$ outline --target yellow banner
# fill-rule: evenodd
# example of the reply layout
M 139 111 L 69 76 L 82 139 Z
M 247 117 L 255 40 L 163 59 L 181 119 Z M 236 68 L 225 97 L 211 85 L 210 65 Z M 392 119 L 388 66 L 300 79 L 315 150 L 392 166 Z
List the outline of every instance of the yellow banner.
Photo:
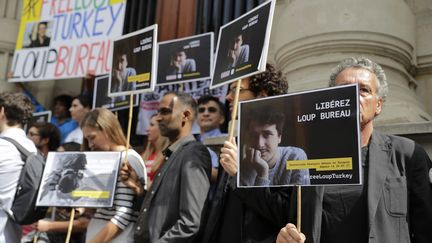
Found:
M 129 82 L 142 82 L 149 81 L 150 79 L 150 74 L 149 72 L 147 73 L 131 76 L 129 76 L 127 80 Z
M 72 191 L 71 195 L 72 195 L 73 198 L 76 197 L 96 198 L 97 199 L 105 199 L 109 198 L 110 192 L 108 191 L 81 191 L 75 190 L 77 191 Z
M 352 170 L 352 158 L 350 157 L 346 157 L 342 158 L 334 158 L 322 159 L 300 160 L 288 160 L 286 164 L 286 169 L 288 170 L 311 169 L 316 169 L 316 171 L 323 171 L 346 170 Z

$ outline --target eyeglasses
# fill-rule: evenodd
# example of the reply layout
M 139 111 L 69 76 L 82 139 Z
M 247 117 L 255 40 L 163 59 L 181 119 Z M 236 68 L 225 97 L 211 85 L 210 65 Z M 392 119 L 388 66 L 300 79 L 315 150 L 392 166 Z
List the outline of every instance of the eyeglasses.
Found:
M 40 136 L 40 134 L 38 133 L 28 132 L 28 135 L 32 137 L 35 136 Z
M 234 96 L 236 91 L 236 87 L 232 87 L 229 91 L 229 95 L 230 93 L 233 97 Z M 240 87 L 240 89 L 239 93 L 242 93 L 244 91 L 249 91 L 250 89 Z
M 204 107 L 200 107 L 199 109 L 198 107 L 198 113 L 204 113 L 206 110 L 207 109 L 209 113 L 214 113 L 218 111 L 217 108 L 213 107 L 207 107 L 209 108 Z

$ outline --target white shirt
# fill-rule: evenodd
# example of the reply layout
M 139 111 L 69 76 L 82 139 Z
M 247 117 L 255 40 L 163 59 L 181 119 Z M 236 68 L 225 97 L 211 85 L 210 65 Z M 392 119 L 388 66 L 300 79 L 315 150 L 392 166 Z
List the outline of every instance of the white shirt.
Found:
M 69 133 L 65 139 L 64 143 L 70 142 L 74 142 L 80 144 L 84 143 L 83 142 L 83 133 L 80 127 L 78 127 Z
M 0 202 L 3 204 L 1 208 L 10 209 L 14 198 L 21 170 L 24 163 L 19 152 L 15 146 L 8 141 L 1 139 L 0 140 Z M 4 210 L 0 209 L 0 242 L 20 242 L 21 234 L 21 227 L 8 218 L 8 216 Z M 0 136 L 9 137 L 17 141 L 25 148 L 29 151 L 36 153 L 37 149 L 32 141 L 26 137 L 24 130 L 17 128 L 9 128 L 1 133 Z

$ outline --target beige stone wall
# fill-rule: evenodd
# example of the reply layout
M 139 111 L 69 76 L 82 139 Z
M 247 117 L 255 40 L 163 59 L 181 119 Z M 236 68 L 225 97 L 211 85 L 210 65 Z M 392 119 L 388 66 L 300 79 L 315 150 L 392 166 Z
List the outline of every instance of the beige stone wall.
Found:
M 432 114 L 432 1 L 428 0 L 418 0 L 409 2 L 411 7 L 415 13 L 416 19 L 416 28 L 417 50 L 417 55 L 418 65 L 415 78 L 419 81 L 419 95 L 421 100 L 425 105 L 426 109 L 429 114 Z

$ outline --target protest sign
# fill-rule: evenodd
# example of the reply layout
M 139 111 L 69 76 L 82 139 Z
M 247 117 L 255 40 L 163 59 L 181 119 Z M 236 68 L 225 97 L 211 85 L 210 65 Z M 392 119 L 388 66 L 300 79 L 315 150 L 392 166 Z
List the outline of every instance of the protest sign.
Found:
M 36 1 L 32 0 L 24 0 L 19 32 L 12 67 L 12 77 L 9 82 L 23 81 L 54 80 L 79 77 L 84 77 L 86 73 L 103 74 L 109 73 L 111 69 L 111 61 L 110 50 L 112 46 L 112 39 L 121 36 L 122 32 L 126 5 L 126 0 L 92 0 L 88 1 L 76 0 L 61 1 L 53 0 Z
M 49 109 L 48 111 L 37 112 L 32 114 L 32 117 L 29 122 L 30 124 L 34 122 L 50 122 L 51 120 L 52 113 Z
M 292 94 L 251 101 L 240 102 L 239 119 L 240 134 L 239 139 L 239 172 L 238 183 L 239 187 L 280 186 L 299 185 L 303 186 L 320 185 L 359 184 L 363 181 L 360 155 L 358 92 L 357 85 L 349 85 Z
M 221 27 L 220 30 L 217 44 L 215 66 L 212 73 L 212 77 L 211 88 L 218 87 L 219 85 L 228 84 L 235 80 L 241 79 L 263 71 L 265 71 L 269 41 L 275 1 L 268 1 L 231 22 Z
M 40 122 L 44 122 L 48 123 L 52 121 L 51 120 L 52 113 L 49 109 L 48 111 L 44 111 L 32 113 L 32 117 L 28 120 L 24 127 L 24 129 L 26 132 L 27 134 L 28 130 L 33 123 Z
M 113 202 L 121 156 L 121 152 L 50 152 L 48 155 L 39 191 L 36 206 L 82 207 L 111 207 Z
M 211 80 L 202 80 L 198 81 L 160 86 L 156 86 L 155 91 L 142 94 L 141 96 L 136 133 L 139 135 L 143 135 L 147 134 L 146 130 L 149 125 L 150 116 L 157 112 L 160 100 L 165 93 L 169 91 L 181 91 L 185 92 L 189 94 L 196 100 L 200 97 L 204 95 L 209 95 L 213 96 L 218 97 L 221 102 L 225 104 L 225 98 L 227 91 L 227 86 L 225 85 L 219 87 L 214 89 L 210 89 L 209 85 Z M 193 131 L 194 135 L 199 133 L 199 129 L 198 125 L 194 122 Z
M 158 70 L 157 85 L 163 85 L 175 83 L 199 80 L 208 79 L 210 78 L 210 71 L 212 66 L 213 54 L 213 32 L 203 34 L 174 40 L 172 40 L 158 43 Z
M 157 25 L 153 25 L 146 28 L 125 35 L 114 40 L 113 49 L 113 63 L 109 78 L 109 96 L 114 98 L 114 102 L 123 101 L 126 95 L 141 93 L 147 91 L 151 91 L 154 89 L 156 73 L 157 29 Z
M 122 98 L 115 102 L 114 99 L 108 96 L 108 89 L 109 75 L 104 75 L 106 76 L 95 77 L 94 91 L 93 98 L 92 109 L 99 107 L 106 108 L 112 111 L 127 109 L 129 108 L 130 99 L 129 95 Z M 133 106 L 137 106 L 138 102 L 139 96 L 135 96 Z

